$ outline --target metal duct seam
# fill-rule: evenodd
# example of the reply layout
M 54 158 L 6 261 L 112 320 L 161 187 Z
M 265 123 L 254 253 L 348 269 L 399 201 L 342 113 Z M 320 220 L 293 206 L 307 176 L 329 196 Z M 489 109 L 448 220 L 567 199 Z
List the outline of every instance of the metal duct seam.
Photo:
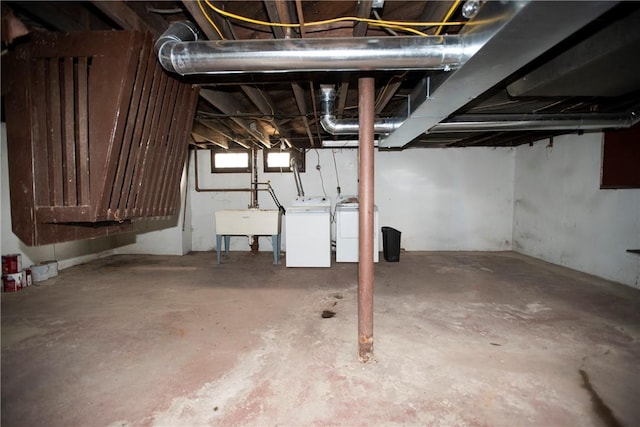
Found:
M 162 67 L 169 71 L 175 70 L 173 47 L 176 43 L 183 41 L 198 41 L 198 29 L 190 21 L 179 21 L 171 24 L 167 29 L 157 40 L 154 46 L 157 53 L 158 59 Z

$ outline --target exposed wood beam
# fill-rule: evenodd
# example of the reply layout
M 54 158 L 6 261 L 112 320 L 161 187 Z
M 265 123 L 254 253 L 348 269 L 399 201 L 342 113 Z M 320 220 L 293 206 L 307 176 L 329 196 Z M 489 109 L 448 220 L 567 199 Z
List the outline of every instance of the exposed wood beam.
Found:
M 189 144 L 202 149 L 206 149 L 210 148 L 210 145 L 208 140 L 207 139 L 196 134 L 191 133 L 189 136 Z
M 147 23 L 152 27 L 158 29 L 161 33 L 165 31 L 168 25 L 167 20 L 157 13 L 152 12 L 148 9 L 150 9 L 149 2 L 145 1 L 132 1 L 128 0 L 130 1 L 126 1 L 127 5 Z
M 282 1 L 277 1 L 265 0 L 264 3 L 267 14 L 271 22 L 282 22 L 281 20 L 279 11 L 282 6 Z M 285 29 L 281 27 L 271 27 L 273 33 L 275 38 L 285 38 Z
M 264 4 L 270 22 L 295 23 L 291 19 L 293 12 L 290 7 L 292 3 L 286 0 L 264 0 Z M 271 28 L 274 37 L 278 39 L 282 39 L 290 37 L 297 37 L 297 35 L 293 29 L 294 28 L 272 27 Z
M 203 14 L 203 12 L 196 1 L 188 0 L 183 0 L 183 4 L 187 9 L 209 40 L 219 40 L 220 36 L 211 25 Z M 273 109 L 269 103 L 268 99 L 265 94 L 261 90 L 251 86 L 241 85 L 241 89 L 263 114 L 273 115 Z M 217 96 L 214 94 L 210 94 L 206 98 L 201 90 L 200 96 L 215 106 L 226 114 L 232 115 L 241 108 L 233 101 L 226 101 L 223 99 L 226 95 Z M 231 118 L 240 126 L 263 145 L 270 149 L 270 142 L 262 135 L 251 128 L 250 123 L 243 119 L 237 119 Z M 234 35 L 229 29 L 226 19 L 214 13 L 208 15 L 213 20 L 225 39 L 235 39 Z M 246 148 L 250 148 L 250 145 L 240 141 L 234 137 L 226 135 L 232 141 Z M 280 130 L 274 120 L 274 126 L 279 134 L 283 134 Z M 214 126 L 220 132 L 224 134 L 216 125 L 211 123 L 207 126 Z M 266 2 L 267 8 L 271 7 L 270 2 Z M 219 106 L 213 104 L 213 99 Z M 224 107 L 226 111 L 218 107 L 220 106 Z M 207 125 L 205 121 L 201 122 Z
M 293 23 L 292 14 L 288 7 L 290 3 L 283 0 L 276 0 L 275 2 L 265 1 L 267 12 L 271 21 L 274 22 Z M 307 116 L 307 108 L 304 91 L 300 85 L 296 83 L 292 83 L 291 86 L 298 109 L 302 116 L 303 123 L 310 142 L 311 146 L 316 146 Z M 273 29 L 275 38 L 295 37 L 295 34 L 292 30 L 287 32 Z M 299 15 L 301 15 L 301 11 L 298 11 Z
M 314 121 L 316 129 L 316 134 L 318 138 L 318 142 L 322 140 L 321 132 L 319 123 L 320 123 L 318 112 L 315 95 L 314 94 L 314 87 L 313 82 L 309 81 L 309 91 L 311 95 L 313 108 L 314 117 Z
M 85 24 L 64 13 L 64 9 L 60 5 L 53 2 L 42 2 L 21 1 L 17 2 L 12 2 L 11 6 L 24 11 L 46 25 L 51 27 L 55 30 L 64 32 L 83 31 L 91 30 Z
M 375 109 L 375 113 L 377 114 L 381 113 L 396 93 L 401 85 L 402 84 L 404 75 L 400 76 L 393 76 L 387 83 L 382 91 L 379 95 L 376 101 Z
M 198 26 L 209 40 L 219 40 L 220 38 L 216 31 L 212 27 L 203 14 L 199 6 L 197 1 L 189 0 L 183 0 L 182 3 L 193 18 Z
M 336 116 L 339 117 L 343 115 L 346 104 L 349 87 L 349 83 L 345 80 L 340 86 L 337 93 L 336 112 Z
M 300 35 L 301 39 L 306 37 L 305 33 L 304 22 L 304 15 L 302 5 L 302 0 L 296 0 L 295 5 L 296 3 L 296 10 L 298 18 L 298 22 L 300 25 Z
M 209 128 L 214 129 L 230 141 L 236 143 L 244 148 L 248 149 L 252 147 L 254 143 L 248 143 L 242 140 L 232 128 L 225 123 L 221 123 L 217 120 L 205 119 L 199 119 L 200 122 Z
M 274 110 L 271 103 L 268 99 L 264 92 L 259 89 L 252 86 L 244 85 L 241 88 L 245 95 L 250 99 L 263 115 L 270 116 L 274 116 Z
M 224 135 L 217 131 L 209 127 L 198 121 L 195 121 L 192 128 L 192 134 L 198 135 L 215 144 L 223 148 L 227 149 L 229 148 L 227 140 Z
M 363 18 L 369 18 L 371 14 L 372 10 L 372 0 L 361 0 L 357 2 L 356 12 L 356 16 Z M 353 29 L 353 37 L 364 37 L 366 34 L 369 25 L 365 22 L 356 22 Z
M 263 115 L 272 117 L 271 123 L 279 136 L 286 139 L 287 135 L 281 130 L 282 123 L 274 118 L 275 110 L 273 107 L 273 103 L 265 92 L 252 86 L 243 85 L 241 88 L 247 97 L 253 102 Z
M 221 32 L 225 39 L 234 39 L 233 35 L 229 30 L 226 19 L 208 9 L 204 1 L 199 5 L 198 1 L 190 0 L 182 0 L 182 3 L 209 40 L 220 40 L 220 35 L 218 34 L 204 15 L 200 5 L 204 8 L 205 12 L 213 21 Z
M 308 118 L 307 117 L 308 111 L 305 99 L 304 91 L 301 86 L 297 83 L 292 83 L 292 88 L 297 105 L 299 110 L 303 117 L 302 116 L 307 135 L 310 141 L 311 147 L 315 146 L 315 141 L 310 127 Z
M 165 28 L 157 28 L 152 24 L 144 20 L 132 9 L 123 1 L 92 1 L 91 3 L 102 12 L 119 25 L 122 29 L 127 30 L 139 31 L 144 32 L 148 31 L 155 35 L 159 35 Z
M 239 102 L 228 93 L 209 89 L 202 89 L 200 92 L 200 96 L 202 97 L 223 113 L 230 116 L 229 118 L 241 127 L 261 144 L 268 148 L 271 148 L 271 143 L 258 129 L 252 126 L 250 122 L 240 117 L 234 117 L 238 111 L 242 111 L 242 108 Z

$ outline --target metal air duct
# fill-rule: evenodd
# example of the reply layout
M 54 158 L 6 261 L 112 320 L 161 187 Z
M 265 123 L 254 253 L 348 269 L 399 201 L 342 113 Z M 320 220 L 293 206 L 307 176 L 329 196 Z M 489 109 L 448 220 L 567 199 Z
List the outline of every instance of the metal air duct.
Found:
M 412 36 L 365 38 L 276 39 L 198 41 L 197 29 L 191 22 L 175 22 L 158 39 L 156 46 L 159 61 L 166 70 L 183 75 L 278 72 L 404 70 L 452 70 L 458 68 L 479 49 L 479 45 L 464 40 L 461 36 L 455 35 L 419 37 Z
M 320 122 L 324 130 L 334 135 L 355 135 L 359 133 L 359 119 L 344 119 L 338 120 L 333 113 L 333 107 L 336 95 L 335 88 L 331 85 L 321 85 L 321 112 L 322 116 Z M 383 118 L 374 120 L 374 134 L 388 134 L 398 128 L 402 123 L 404 119 L 394 118 Z
M 301 179 L 299 172 L 299 169 L 296 158 L 292 156 L 290 162 L 290 167 L 293 173 L 296 186 L 297 190 L 298 197 L 304 197 L 304 192 Z
M 511 131 L 551 131 L 555 130 L 564 131 L 594 130 L 628 128 L 640 122 L 640 115 L 634 111 L 625 114 L 589 113 L 584 114 L 520 115 L 511 115 L 507 114 L 501 115 L 460 115 L 449 121 L 439 123 L 428 130 L 425 134 L 442 133 L 481 132 L 496 131 L 500 132 Z

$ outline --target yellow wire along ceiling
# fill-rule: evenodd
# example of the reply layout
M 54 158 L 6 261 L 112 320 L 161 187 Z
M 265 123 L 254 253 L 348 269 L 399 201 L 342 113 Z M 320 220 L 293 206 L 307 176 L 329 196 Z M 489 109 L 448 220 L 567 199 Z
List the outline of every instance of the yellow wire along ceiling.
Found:
M 324 25 L 341 22 L 364 22 L 373 26 L 398 30 L 414 34 L 420 36 L 428 36 L 428 34 L 411 27 L 422 27 L 437 26 L 436 35 L 440 34 L 444 26 L 455 26 L 464 25 L 466 22 L 448 22 L 460 3 L 460 0 L 455 0 L 442 22 L 397 21 L 391 21 L 351 16 L 341 17 L 317 21 L 305 22 L 304 27 L 311 27 Z M 219 8 L 213 4 L 210 0 L 203 1 L 210 10 L 222 16 L 239 21 L 267 27 L 300 28 L 302 24 L 296 23 L 285 23 L 265 21 L 251 18 L 229 12 Z M 204 16 L 217 33 L 222 40 L 226 39 L 220 30 L 204 8 L 202 0 L 198 0 L 198 4 Z

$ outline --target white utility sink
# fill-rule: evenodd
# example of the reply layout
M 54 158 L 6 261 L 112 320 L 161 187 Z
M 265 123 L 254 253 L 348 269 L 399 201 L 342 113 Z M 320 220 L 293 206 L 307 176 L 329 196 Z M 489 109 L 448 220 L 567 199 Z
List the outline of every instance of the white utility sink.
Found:
M 216 234 L 223 235 L 273 235 L 280 234 L 281 226 L 281 212 L 277 210 L 247 209 L 242 210 L 220 210 L 215 212 L 215 216 Z
M 266 235 L 271 236 L 274 256 L 274 264 L 278 264 L 279 260 L 281 224 L 281 218 L 282 214 L 280 210 L 243 209 L 245 210 L 221 210 L 214 213 L 215 218 L 217 261 L 219 265 L 221 261 L 222 238 L 224 237 L 225 249 L 225 253 L 228 257 L 229 252 L 230 236 L 253 236 Z

